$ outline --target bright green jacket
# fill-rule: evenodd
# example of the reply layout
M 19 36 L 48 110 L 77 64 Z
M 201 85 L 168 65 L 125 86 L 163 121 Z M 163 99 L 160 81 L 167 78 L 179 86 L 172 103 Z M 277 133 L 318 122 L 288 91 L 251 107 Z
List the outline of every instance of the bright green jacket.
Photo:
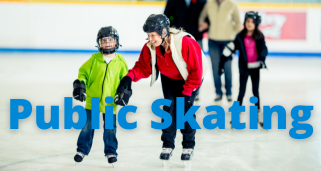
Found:
M 116 114 L 117 109 L 117 105 L 114 103 L 108 104 L 104 101 L 106 97 L 110 96 L 114 98 L 116 94 L 116 91 L 120 82 L 123 77 L 127 75 L 128 71 L 128 67 L 126 62 L 122 55 L 121 56 L 118 52 L 116 57 L 107 65 L 105 61 L 101 52 L 93 54 L 90 59 L 85 62 L 79 69 L 78 80 L 85 82 L 86 88 L 86 92 L 87 96 L 85 109 L 91 109 L 91 97 L 100 97 L 99 108 L 100 112 L 105 113 L 105 106 L 113 106 L 113 114 Z

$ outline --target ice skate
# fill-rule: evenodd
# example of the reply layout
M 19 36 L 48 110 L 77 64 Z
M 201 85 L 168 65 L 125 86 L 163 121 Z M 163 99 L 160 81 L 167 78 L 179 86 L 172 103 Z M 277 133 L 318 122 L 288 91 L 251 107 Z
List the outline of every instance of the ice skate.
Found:
M 162 151 L 161 155 L 160 153 L 160 158 L 162 161 L 162 163 L 164 167 L 167 166 L 169 160 L 172 155 L 173 149 L 171 148 L 163 148 Z
M 261 112 L 260 108 L 258 111 L 258 121 L 259 125 L 263 128 L 263 112 Z
M 182 155 L 181 154 L 181 159 L 183 162 L 185 167 L 189 167 L 191 163 L 189 162 L 191 161 L 194 154 L 193 150 L 194 151 L 192 148 L 183 148 Z
M 112 165 L 114 168 L 114 163 L 117 162 L 117 158 L 116 155 L 112 154 L 110 155 L 108 155 L 106 156 L 109 164 L 113 164 Z
M 227 99 L 228 103 L 232 103 L 233 99 L 232 101 L 232 96 L 231 95 L 227 95 Z
M 222 100 L 222 96 L 220 95 L 216 95 L 216 99 L 215 97 L 214 101 L 216 105 L 220 105 Z
M 75 166 L 77 163 L 83 162 L 82 161 L 85 156 L 83 153 L 79 152 L 78 151 L 74 157 L 75 162 Z

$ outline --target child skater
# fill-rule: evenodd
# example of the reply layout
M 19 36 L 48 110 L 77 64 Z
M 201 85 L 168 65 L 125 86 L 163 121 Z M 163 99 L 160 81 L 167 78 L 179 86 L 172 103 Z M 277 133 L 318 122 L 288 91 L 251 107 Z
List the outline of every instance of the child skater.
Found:
M 242 106 L 242 104 L 245 93 L 247 81 L 249 76 L 251 77 L 252 85 L 252 91 L 254 96 L 258 98 L 258 102 L 255 104 L 258 108 L 259 114 L 259 123 L 263 128 L 263 117 L 261 116 L 260 107 L 259 89 L 260 69 L 262 68 L 266 68 L 265 61 L 268 51 L 265 43 L 265 39 L 263 33 L 259 30 L 259 26 L 261 22 L 261 17 L 258 12 L 250 11 L 245 14 L 244 24 L 244 28 L 237 35 L 234 41 L 227 45 L 224 50 L 222 57 L 223 59 L 220 65 L 220 75 L 222 72 L 222 66 L 224 63 L 224 61 L 231 59 L 232 53 L 235 53 L 236 50 L 239 50 L 239 62 L 240 84 L 238 100 Z
M 122 55 L 116 52 L 120 45 L 119 42 L 119 36 L 116 29 L 111 26 L 108 27 L 102 27 L 99 31 L 97 37 L 97 41 L 99 52 L 92 55 L 90 59 L 85 62 L 79 69 L 78 79 L 74 81 L 73 86 L 74 88 L 73 93 L 73 97 L 81 102 L 86 101 L 85 107 L 87 115 L 87 123 L 82 129 L 78 138 L 77 145 L 77 152 L 74 158 L 75 162 L 80 162 L 83 160 L 84 156 L 89 154 L 92 145 L 94 133 L 94 129 L 91 129 L 91 97 L 100 97 L 99 110 L 103 113 L 104 127 L 105 128 L 105 106 L 113 106 L 113 129 L 105 129 L 103 134 L 104 148 L 104 153 L 108 160 L 108 163 L 113 163 L 117 161 L 117 152 L 118 142 L 116 136 L 116 115 L 117 105 L 114 103 L 106 103 L 105 98 L 109 96 L 115 97 L 117 88 L 122 78 L 128 74 L 128 67 L 126 62 Z

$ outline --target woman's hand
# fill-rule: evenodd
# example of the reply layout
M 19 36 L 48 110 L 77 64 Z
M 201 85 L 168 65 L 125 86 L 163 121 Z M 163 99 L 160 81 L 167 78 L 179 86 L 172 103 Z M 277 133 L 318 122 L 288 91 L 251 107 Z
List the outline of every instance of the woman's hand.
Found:
M 132 79 L 128 76 L 124 76 L 126 77 L 123 77 L 117 89 L 117 93 L 122 91 L 122 89 L 128 88 L 126 89 L 131 91 L 131 87 Z
M 192 107 L 191 96 L 188 96 L 183 94 L 185 105 L 185 113 Z
M 118 105 L 125 106 L 127 105 L 132 94 L 131 83 L 132 83 L 132 79 L 130 77 L 126 76 L 121 80 L 121 81 L 117 89 L 117 95 L 115 97 L 114 103 Z
M 207 22 L 202 22 L 199 26 L 198 31 L 201 32 L 207 29 L 208 29 L 209 26 Z

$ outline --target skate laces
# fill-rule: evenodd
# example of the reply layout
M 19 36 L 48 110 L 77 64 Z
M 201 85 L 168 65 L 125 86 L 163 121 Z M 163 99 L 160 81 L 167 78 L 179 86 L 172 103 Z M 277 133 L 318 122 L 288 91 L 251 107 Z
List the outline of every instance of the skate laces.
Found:
M 83 153 L 79 152 L 77 152 L 76 155 L 78 155 L 82 157 L 83 159 L 85 155 Z
M 181 153 L 186 154 L 191 154 L 193 150 L 194 149 L 188 148 L 190 149 L 183 148 L 183 152 Z
M 162 151 L 162 153 L 169 153 L 167 154 L 171 153 L 172 149 L 170 148 L 163 148 Z
M 115 157 L 117 156 L 113 154 L 112 154 L 110 155 L 105 156 L 108 158 Z

